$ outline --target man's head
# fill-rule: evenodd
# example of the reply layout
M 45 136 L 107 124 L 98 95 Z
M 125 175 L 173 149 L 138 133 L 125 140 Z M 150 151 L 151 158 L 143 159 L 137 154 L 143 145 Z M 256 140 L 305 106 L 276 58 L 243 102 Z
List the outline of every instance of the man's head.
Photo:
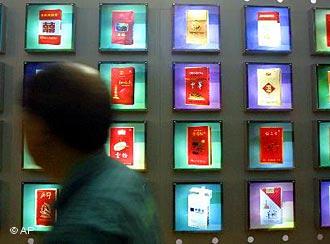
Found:
M 31 155 L 37 163 L 47 171 L 51 171 L 59 167 L 62 162 L 58 162 L 54 165 L 56 160 L 60 159 L 62 152 L 64 156 L 69 151 L 83 155 L 95 152 L 102 148 L 107 140 L 108 130 L 111 121 L 110 100 L 108 90 L 100 79 L 98 71 L 85 65 L 68 63 L 58 63 L 50 66 L 37 74 L 25 82 L 23 99 L 24 117 L 24 135 Z

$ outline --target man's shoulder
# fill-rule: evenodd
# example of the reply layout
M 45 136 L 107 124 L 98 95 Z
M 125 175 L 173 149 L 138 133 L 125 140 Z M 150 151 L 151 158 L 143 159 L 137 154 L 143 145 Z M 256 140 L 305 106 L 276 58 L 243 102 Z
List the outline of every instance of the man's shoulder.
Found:
M 114 161 L 110 159 L 102 159 L 101 166 L 73 195 L 64 210 L 61 216 L 64 217 L 62 224 L 83 223 L 88 226 L 92 226 L 107 233 L 114 233 L 119 236 L 128 236 L 138 240 L 144 240 L 136 243 L 146 243 L 143 236 L 148 236 L 157 238 L 157 232 L 156 207 L 148 185 L 144 179 L 136 172 L 127 168 L 126 166 Z M 142 233 L 142 237 L 137 236 L 136 233 Z
M 84 219 L 89 219 L 88 222 L 95 221 L 90 216 L 98 216 L 98 222 L 107 221 L 111 218 L 111 223 L 121 222 L 129 216 L 132 217 L 137 217 L 138 209 L 143 209 L 152 203 L 153 205 L 153 198 L 148 185 L 142 176 L 138 173 L 117 162 L 110 159 L 104 159 L 103 166 L 74 194 L 70 200 L 71 211 L 84 213 Z M 150 206 L 151 210 L 156 206 Z
M 99 173 L 99 180 L 103 181 L 112 182 L 112 184 L 108 187 L 113 187 L 115 183 L 119 183 L 122 187 L 128 187 L 133 185 L 125 184 L 126 183 L 134 183 L 132 182 L 138 183 L 145 184 L 145 180 L 141 175 L 140 173 L 128 168 L 128 167 L 110 158 L 106 158 L 108 159 L 105 159 L 105 165 L 104 170 Z
M 109 204 L 112 202 L 126 201 L 139 195 L 144 195 L 149 194 L 148 185 L 145 179 L 139 173 L 132 170 L 120 163 L 109 158 L 104 158 L 101 166 L 90 179 L 85 184 L 80 193 L 82 197 L 91 197 L 97 199 L 107 199 Z

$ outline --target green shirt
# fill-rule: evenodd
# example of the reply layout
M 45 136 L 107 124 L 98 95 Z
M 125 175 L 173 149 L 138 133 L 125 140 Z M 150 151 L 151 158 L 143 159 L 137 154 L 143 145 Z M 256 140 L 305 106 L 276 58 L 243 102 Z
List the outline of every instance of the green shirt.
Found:
M 72 244 L 79 243 L 114 243 L 155 244 L 161 243 L 159 235 L 160 234 L 154 201 L 149 191 L 147 184 L 139 174 L 121 164 L 110 159 L 103 150 L 102 151 L 90 157 L 85 161 L 77 164 L 63 186 L 59 197 L 55 205 L 57 212 L 57 220 L 52 231 L 45 237 L 44 243 L 68 243 Z

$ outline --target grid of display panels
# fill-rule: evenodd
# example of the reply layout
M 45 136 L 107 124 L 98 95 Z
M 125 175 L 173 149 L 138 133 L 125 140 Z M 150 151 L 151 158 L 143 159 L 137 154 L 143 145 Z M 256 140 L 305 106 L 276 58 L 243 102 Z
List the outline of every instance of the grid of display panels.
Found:
M 273 115 L 267 120 L 261 120 L 256 113 L 253 121 L 247 121 L 247 155 L 248 169 L 261 171 L 280 170 L 292 170 L 295 166 L 294 157 L 295 153 L 294 146 L 294 129 L 292 121 L 281 121 L 277 119 L 277 115 Z M 248 181 L 248 227 L 249 231 L 264 230 L 287 230 L 295 228 L 295 185 L 293 181 L 281 180 L 281 175 L 271 177 L 268 181 Z M 245 97 L 247 112 L 289 112 L 293 110 L 293 100 L 294 88 L 292 63 L 248 62 L 245 67 L 246 91 Z M 245 54 L 264 54 L 272 55 L 292 53 L 291 19 L 291 9 L 286 6 L 256 6 L 248 5 L 244 7 Z M 265 177 L 270 173 L 260 172 Z M 266 57 L 259 60 L 267 60 Z
M 330 111 L 330 64 L 318 63 L 313 65 L 313 79 L 298 80 L 293 74 L 297 74 L 292 67 L 296 67 L 296 53 L 292 61 L 285 56 L 280 56 L 274 64 L 271 55 L 292 53 L 293 47 L 291 28 L 298 28 L 291 25 L 291 7 L 284 6 L 254 5 L 245 6 L 238 4 L 243 11 L 244 24 L 240 27 L 245 32 L 243 44 L 247 62 L 245 77 L 245 89 L 239 89 L 241 96 L 245 96 L 245 108 L 252 119 L 245 130 L 248 140 L 239 137 L 245 142 L 247 149 L 239 163 L 243 165 L 247 159 L 248 194 L 245 203 L 248 213 L 245 219 L 249 230 L 289 230 L 295 228 L 295 205 L 300 204 L 295 202 L 295 173 L 300 167 L 301 162 L 295 160 L 294 129 L 292 122 L 279 120 L 296 112 L 296 107 L 300 108 L 300 103 L 294 103 L 294 93 L 300 102 L 301 82 L 314 81 L 313 103 L 315 112 Z M 173 211 L 165 213 L 173 218 L 173 228 L 174 232 L 218 233 L 224 229 L 223 199 L 227 194 L 223 190 L 222 183 L 217 183 L 212 176 L 202 175 L 198 172 L 212 170 L 221 175 L 221 180 L 230 177 L 222 173 L 221 169 L 230 167 L 228 158 L 223 163 L 223 157 L 227 152 L 222 149 L 234 150 L 234 146 L 226 145 L 227 135 L 223 136 L 223 124 L 234 130 L 231 119 L 220 121 L 222 115 L 241 103 L 223 103 L 223 84 L 233 82 L 228 75 L 222 76 L 228 54 L 224 54 L 221 66 L 217 55 L 213 60 L 197 55 L 204 52 L 217 53 L 224 48 L 221 39 L 231 31 L 222 27 L 223 8 L 217 4 L 175 4 L 171 7 L 172 15 L 172 51 L 192 55 L 183 62 L 173 62 L 172 93 L 172 108 L 180 119 L 173 122 L 173 139 L 169 151 L 173 150 L 172 166 L 167 166 L 195 182 L 174 182 L 173 193 Z M 75 4 L 29 3 L 26 7 L 25 51 L 29 53 L 75 52 L 75 21 L 76 13 Z M 148 48 L 148 3 L 100 3 L 99 8 L 99 52 L 146 52 Z M 137 116 L 133 112 L 147 112 L 148 76 L 146 58 L 139 55 L 137 59 L 128 56 L 123 59 L 140 61 L 103 61 L 98 64 L 101 75 L 111 94 L 112 109 L 116 112 L 124 112 L 140 119 L 145 115 Z M 128 120 L 123 116 L 123 121 L 117 121 L 111 126 L 106 147 L 109 156 L 133 169 L 148 172 L 146 165 L 147 152 L 146 133 L 146 121 Z M 60 185 L 47 183 L 24 183 L 22 189 L 22 227 L 32 226 L 35 231 L 49 231 L 56 217 L 56 212 L 49 211 L 51 216 L 38 215 L 38 210 L 58 197 Z M 330 8 L 313 8 L 312 13 L 312 47 L 314 55 L 328 55 L 330 51 Z M 330 121 L 318 120 L 315 141 L 317 170 L 321 176 L 330 165 Z M 318 192 L 319 228 L 329 228 L 330 180 L 319 180 Z M 31 76 L 36 74 L 52 62 L 26 62 L 24 66 L 24 87 Z M 33 161 L 22 136 L 22 168 L 26 170 L 40 169 Z M 0 52 L 5 52 L 5 7 L 0 3 Z M 264 171 L 255 173 L 270 179 L 266 181 L 251 180 L 255 170 Z M 292 175 L 289 180 L 282 178 L 283 171 L 274 173 L 269 170 L 291 171 Z M 164 80 L 161 75 L 156 82 L 171 83 L 168 75 Z M 263 112 L 275 112 L 264 121 Z M 4 68 L 0 68 L 0 75 L 4 76 Z M 0 78 L 0 90 L 5 82 Z M 253 60 L 249 54 L 258 54 Z M 235 23 L 238 27 L 241 21 L 237 19 Z M 176 117 L 170 113 L 171 122 Z M 242 121 L 248 117 L 241 114 Z M 154 35 L 153 42 L 159 38 Z M 224 187 L 229 180 L 224 180 Z M 161 45 L 163 40 L 157 40 Z

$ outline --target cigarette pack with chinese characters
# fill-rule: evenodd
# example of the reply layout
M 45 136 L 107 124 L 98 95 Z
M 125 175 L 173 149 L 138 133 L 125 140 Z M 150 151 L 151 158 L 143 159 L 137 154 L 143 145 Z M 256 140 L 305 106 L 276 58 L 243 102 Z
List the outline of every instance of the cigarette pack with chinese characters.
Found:
M 134 128 L 132 127 L 112 127 L 114 128 L 110 128 L 110 157 L 126 165 L 128 165 L 132 166 L 134 162 Z
M 39 11 L 39 30 L 38 43 L 40 44 L 59 45 L 61 44 L 62 16 L 62 10 L 58 9 L 53 9 L 55 10 L 43 10 Z
M 134 95 L 135 75 L 135 71 L 134 67 L 127 67 L 125 68 L 112 68 L 111 71 L 111 100 L 112 104 L 133 105 L 134 103 Z
M 59 189 L 53 188 L 49 188 L 45 189 L 36 189 L 35 192 L 35 204 L 36 210 L 35 208 L 36 213 L 35 216 L 36 225 L 41 226 L 53 226 L 54 223 L 56 219 L 56 211 L 53 207 L 54 202 L 57 200 L 58 190 Z
M 277 128 L 261 127 L 260 130 L 260 163 L 264 163 L 279 164 L 283 163 L 283 128 Z
M 281 106 L 282 102 L 282 73 L 280 68 L 272 68 L 270 69 L 257 69 L 258 94 L 258 105 L 261 106 Z
M 207 67 L 186 67 L 185 69 L 185 73 L 186 95 L 186 104 L 189 105 L 209 105 L 210 103 L 210 79 L 209 68 Z
M 199 166 L 211 165 L 212 161 L 211 138 L 211 128 L 208 126 L 192 126 L 187 128 L 187 133 L 188 155 L 188 165 L 201 165 Z

